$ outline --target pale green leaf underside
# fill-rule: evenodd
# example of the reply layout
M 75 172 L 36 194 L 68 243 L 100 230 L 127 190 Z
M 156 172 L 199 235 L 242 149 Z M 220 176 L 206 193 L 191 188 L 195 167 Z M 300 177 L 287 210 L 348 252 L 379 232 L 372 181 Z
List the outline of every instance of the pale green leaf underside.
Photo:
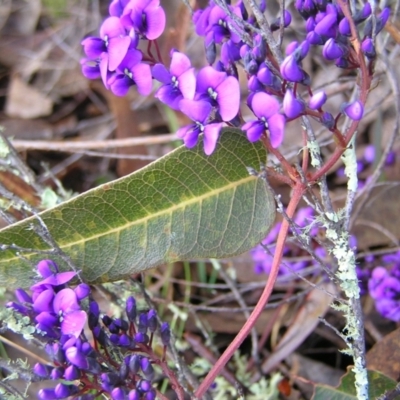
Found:
M 210 258 L 223 258 L 242 253 L 250 249 L 266 236 L 275 218 L 275 207 L 273 197 L 264 180 L 249 175 L 246 166 L 258 170 L 266 160 L 266 153 L 260 143 L 249 143 L 242 132 L 227 128 L 222 135 L 216 151 L 209 157 L 204 155 L 202 142 L 193 149 L 181 147 L 155 162 L 131 175 L 93 189 L 41 214 L 42 218 L 58 245 L 67 253 L 82 272 L 83 279 L 88 282 L 102 282 L 116 280 L 161 264 L 174 261 Z M 14 286 L 28 286 L 31 282 L 32 266 L 20 258 L 11 250 L 0 252 L 0 285 Z M 33 223 L 38 224 L 34 217 L 0 230 L 0 244 L 15 244 L 21 247 L 44 250 L 49 248 L 31 228 Z M 43 256 L 31 253 L 23 256 L 34 262 L 41 260 Z M 62 266 L 62 260 L 56 259 Z

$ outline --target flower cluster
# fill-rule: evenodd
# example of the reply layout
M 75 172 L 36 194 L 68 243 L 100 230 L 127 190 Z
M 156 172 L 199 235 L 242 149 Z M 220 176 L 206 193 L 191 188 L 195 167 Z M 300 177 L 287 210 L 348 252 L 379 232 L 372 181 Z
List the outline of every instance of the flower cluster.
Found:
M 106 315 L 100 316 L 99 304 L 90 299 L 90 287 L 83 283 L 72 289 L 66 285 L 77 274 L 73 272 L 59 272 L 56 264 L 49 260 L 40 261 L 37 268 L 43 279 L 31 287 L 31 295 L 21 289 L 16 290 L 17 302 L 11 302 L 7 306 L 29 317 L 39 333 L 38 338 L 46 342 L 45 348 L 53 365 L 36 364 L 32 370 L 38 377 L 62 382 L 40 390 L 38 396 L 41 400 L 62 399 L 72 396 L 83 399 L 95 399 L 99 394 L 115 400 L 123 399 L 136 400 L 144 399 L 155 400 L 157 392 L 154 386 L 156 376 L 155 366 L 171 379 L 175 379 L 165 360 L 166 349 L 169 344 L 171 335 L 169 326 L 166 322 L 159 326 L 156 311 L 152 309 L 146 312 L 138 312 L 135 299 L 130 296 L 126 302 L 126 319 L 120 318 L 113 319 Z M 154 336 L 158 332 L 162 345 L 162 353 L 159 357 L 153 349 Z M 92 338 L 90 341 L 84 330 L 87 321 Z M 82 302 L 85 298 L 88 304 L 88 313 L 82 309 Z
M 349 22 L 338 5 L 328 0 L 296 0 L 295 7 L 305 21 L 306 36 L 303 42 L 291 42 L 286 49 L 286 58 L 278 65 L 264 37 L 255 31 L 247 29 L 249 25 L 258 27 L 255 17 L 248 14 L 242 0 L 238 0 L 233 6 L 227 0 L 224 7 L 211 0 L 206 8 L 195 10 L 192 17 L 196 33 L 204 39 L 205 55 L 209 64 L 196 73 L 186 55 L 172 49 L 169 70 L 162 61 L 158 50 L 156 59 L 150 51 L 152 42 L 158 48 L 156 40 L 165 28 L 165 14 L 157 0 L 113 0 L 109 8 L 110 16 L 103 23 L 100 29 L 100 37 L 89 37 L 82 42 L 87 57 L 82 62 L 82 69 L 85 76 L 91 79 L 101 77 L 105 85 L 117 95 L 125 95 L 130 87 L 135 84 L 140 94 L 147 95 L 152 91 L 152 78 L 162 83 L 154 96 L 173 109 L 181 111 L 194 122 L 178 130 L 177 134 L 189 149 L 197 144 L 199 135 L 203 133 L 205 154 L 210 155 L 215 150 L 221 129 L 225 124 L 242 127 L 250 141 L 257 141 L 264 135 L 268 135 L 271 146 L 276 149 L 283 141 L 286 122 L 293 120 L 303 115 L 310 115 L 330 130 L 335 128 L 338 118 L 343 114 L 354 120 L 360 120 L 364 112 L 363 103 L 359 100 L 343 104 L 336 117 L 322 109 L 328 97 L 323 91 L 313 94 L 311 88 L 311 78 L 303 69 L 302 62 L 309 53 L 311 46 L 322 46 L 322 56 L 329 61 L 334 61 L 338 67 L 353 69 L 361 67 L 351 40 L 352 30 L 364 27 L 361 49 L 370 63 L 375 59 L 373 36 L 382 30 L 389 17 L 389 9 L 385 8 L 379 15 L 374 30 L 371 20 L 371 7 L 367 2 L 361 9 L 355 10 L 353 25 Z M 247 104 L 257 119 L 244 123 L 239 112 L 241 95 L 238 78 L 238 68 L 243 68 L 247 78 Z M 270 24 L 271 32 L 290 26 L 292 19 L 291 13 L 286 9 L 282 15 Z M 309 95 L 307 104 L 298 94 L 298 84 L 306 85 Z M 139 40 L 149 40 L 146 56 L 138 47 Z M 266 3 L 261 1 L 260 10 L 265 11 Z

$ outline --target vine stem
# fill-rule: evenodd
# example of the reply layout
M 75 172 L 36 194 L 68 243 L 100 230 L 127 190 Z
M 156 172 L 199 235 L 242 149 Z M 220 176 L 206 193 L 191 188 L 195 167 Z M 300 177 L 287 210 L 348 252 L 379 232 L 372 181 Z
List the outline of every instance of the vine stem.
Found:
M 268 301 L 274 287 L 277 278 L 289 227 L 288 219 L 284 219 L 281 226 L 277 240 L 276 248 L 270 274 L 267 282 L 262 294 L 250 316 L 239 332 L 215 364 L 211 369 L 198 388 L 195 393 L 196 398 L 201 398 L 205 393 L 223 368 L 248 335 L 263 311 Z M 286 212 L 290 219 L 293 217 L 299 203 L 306 189 L 305 185 L 301 182 L 297 182 L 293 190 L 293 194 L 287 208 Z

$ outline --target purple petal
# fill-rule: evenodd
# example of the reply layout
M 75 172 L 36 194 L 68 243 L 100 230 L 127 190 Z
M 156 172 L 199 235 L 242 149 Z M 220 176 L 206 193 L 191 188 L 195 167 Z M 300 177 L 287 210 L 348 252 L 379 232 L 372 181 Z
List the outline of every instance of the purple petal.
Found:
M 152 40 L 157 39 L 163 32 L 165 28 L 166 20 L 165 12 L 159 5 L 155 7 L 147 7 L 145 12 L 146 16 L 146 20 L 147 28 L 146 35 L 147 39 Z
M 91 79 L 91 80 L 100 78 L 102 76 L 101 75 L 98 63 L 94 61 L 89 60 L 85 60 L 80 64 L 82 65 L 81 69 L 82 73 L 87 79 Z
M 87 369 L 88 365 L 88 362 L 84 354 L 79 350 L 75 347 L 74 346 L 66 349 L 65 353 L 66 357 L 71 363 L 72 364 L 80 368 Z
M 45 389 L 40 389 L 38 393 L 38 398 L 41 400 L 56 400 L 60 397 L 56 396 L 55 389 L 51 388 L 43 388 Z
M 155 79 L 160 82 L 165 84 L 169 84 L 171 83 L 171 79 L 172 77 L 170 73 L 163 64 L 155 64 L 153 68 L 152 69 L 152 74 L 154 78 Z
M 204 124 L 208 118 L 212 110 L 212 106 L 208 102 L 200 100 L 200 101 L 191 100 L 187 99 L 182 99 L 179 105 L 180 110 L 190 118 L 194 121 L 200 122 L 200 123 Z
M 94 37 L 88 37 L 81 42 L 83 49 L 85 53 L 88 58 L 93 59 L 99 58 L 101 53 L 108 50 L 107 49 L 107 48 L 104 41 L 100 38 Z
M 217 86 L 216 91 L 218 93 L 217 100 L 219 107 L 219 111 L 221 116 L 224 121 L 230 121 L 238 114 L 240 102 L 240 89 L 238 80 L 234 76 L 230 76 Z
M 58 318 L 53 314 L 55 313 L 47 312 L 42 312 L 36 316 L 35 319 L 36 322 L 45 326 L 47 326 L 51 328 L 57 327 L 58 325 Z
M 259 140 L 262 134 L 265 130 L 265 124 L 260 121 L 251 121 L 243 125 L 242 129 L 246 132 L 247 137 L 250 142 L 255 142 Z
M 196 90 L 200 93 L 207 93 L 209 88 L 215 89 L 219 85 L 226 79 L 227 75 L 225 72 L 221 72 L 216 70 L 210 66 L 202 68 L 199 72 L 197 76 L 197 86 Z
M 126 35 L 126 33 L 124 28 L 119 18 L 114 16 L 107 18 L 103 23 L 100 28 L 100 35 L 103 40 L 108 39 L 115 38 L 117 37 Z
M 188 130 L 184 138 L 183 138 L 185 146 L 189 148 L 193 148 L 197 143 L 200 132 L 198 128 L 197 127 L 192 125 L 193 129 L 192 130 Z
M 145 96 L 150 94 L 152 90 L 152 80 L 151 69 L 148 64 L 141 63 L 136 65 L 131 69 L 132 77 L 137 86 L 137 89 L 140 94 Z
M 123 73 L 126 69 L 131 70 L 135 65 L 139 64 L 142 59 L 142 52 L 136 49 L 131 47 L 127 52 L 123 60 L 121 62 L 118 68 L 118 72 Z
M 171 85 L 165 85 L 161 87 L 160 87 L 155 94 L 155 97 L 165 104 L 166 104 L 173 109 L 178 110 L 179 110 L 179 103 L 183 98 L 183 97 L 179 90 L 178 90 Z
M 46 277 L 51 276 L 58 272 L 58 268 L 56 264 L 51 260 L 42 260 L 37 264 L 36 268 L 38 272 L 43 278 L 48 278 Z
M 280 105 L 278 101 L 272 96 L 264 92 L 257 92 L 253 97 L 251 103 L 251 107 L 255 115 L 259 118 L 263 118 L 268 119 L 273 115 L 279 113 Z
M 22 288 L 18 288 L 15 292 L 15 295 L 17 299 L 20 303 L 32 303 L 32 299 L 30 295 L 24 290 Z
M 192 129 L 194 125 L 192 124 L 179 128 L 178 131 L 177 129 L 176 136 L 179 138 L 184 138 L 190 129 Z
M 320 35 L 328 35 L 329 32 L 332 27 L 336 24 L 337 20 L 337 15 L 333 14 L 327 14 L 316 26 L 314 29 L 315 32 Z
M 190 69 L 181 74 L 178 79 L 178 86 L 184 98 L 191 100 L 194 98 L 196 89 L 196 78 L 194 68 L 190 68 Z
M 65 314 L 61 323 L 61 332 L 66 335 L 74 335 L 77 339 L 80 335 L 85 325 L 87 319 L 87 315 L 85 311 L 81 310 L 77 310 L 67 314 L 66 316 Z
M 71 288 L 66 288 L 57 293 L 54 299 L 53 306 L 53 310 L 57 315 L 61 311 L 64 313 L 66 313 L 80 309 L 75 292 Z
M 206 155 L 210 155 L 214 152 L 219 136 L 223 123 L 214 123 L 212 124 L 206 125 L 204 129 L 204 150 Z
M 335 41 L 333 38 L 330 38 L 325 44 L 323 48 L 323 56 L 328 60 L 333 60 L 341 57 L 344 55 L 344 51 L 341 46 L 337 43 Z
M 104 85 L 108 90 L 109 88 L 108 80 L 109 80 L 111 75 L 108 69 L 108 53 L 102 53 L 100 59 L 100 63 L 99 65 L 101 77 Z
M 285 117 L 280 114 L 276 114 L 274 115 L 268 119 L 268 127 L 270 139 L 271 144 L 273 148 L 275 148 L 279 147 L 283 140 L 284 136 L 285 121 Z
M 74 290 L 78 300 L 81 300 L 85 298 L 89 295 L 91 288 L 90 290 L 90 286 L 84 283 L 80 283 Z
M 33 309 L 37 312 L 41 312 L 46 311 L 51 312 L 53 311 L 53 307 L 54 293 L 52 289 L 47 289 L 40 293 L 35 300 L 33 305 Z
M 116 37 L 109 40 L 108 51 L 109 56 L 108 69 L 111 71 L 115 71 L 119 67 L 121 63 L 124 59 L 127 54 L 131 41 L 130 37 L 127 36 L 123 37 Z
M 134 84 L 133 80 L 131 79 L 127 76 L 123 74 L 118 74 L 108 81 L 109 85 L 109 86 L 113 94 L 117 96 L 125 96 L 128 92 L 129 88 Z
M 170 69 L 172 75 L 178 77 L 181 75 L 190 68 L 191 68 L 191 63 L 188 57 L 184 54 L 180 52 L 176 51 L 174 52 L 173 52 L 171 60 Z

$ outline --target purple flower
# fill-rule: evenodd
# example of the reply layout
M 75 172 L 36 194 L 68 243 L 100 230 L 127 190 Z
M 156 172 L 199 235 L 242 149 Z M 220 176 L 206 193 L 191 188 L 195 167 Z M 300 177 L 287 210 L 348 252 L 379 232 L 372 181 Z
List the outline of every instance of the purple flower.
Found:
M 367 37 L 368 38 L 365 38 L 361 44 L 361 48 L 363 52 L 368 59 L 374 59 L 376 56 L 376 52 L 374 44 L 371 38 Z
M 246 133 L 249 141 L 254 142 L 259 140 L 264 131 L 268 128 L 271 145 L 275 148 L 279 146 L 283 141 L 285 122 L 285 117 L 279 113 L 280 105 L 278 101 L 275 98 L 268 94 L 263 92 L 257 92 L 252 98 L 251 103 L 251 107 L 254 113 L 259 119 L 245 123 L 242 128 Z
M 200 70 L 197 77 L 197 82 L 196 91 L 200 100 L 204 100 L 210 103 L 214 107 L 216 107 L 223 121 L 230 121 L 238 114 L 240 102 L 240 89 L 238 80 L 234 76 L 229 76 L 224 72 L 217 71 L 213 67 L 209 66 Z
M 356 121 L 360 120 L 363 116 L 364 110 L 363 104 L 358 100 L 357 100 L 352 103 L 348 104 L 343 107 L 343 112 L 351 119 Z
M 310 98 L 309 103 L 309 105 L 310 109 L 315 110 L 320 109 L 325 103 L 327 99 L 327 96 L 325 92 L 323 91 L 321 91 L 316 93 Z
M 156 64 L 153 68 L 152 72 L 155 79 L 165 84 L 157 90 L 155 97 L 175 110 L 179 110 L 179 102 L 184 98 L 191 100 L 194 98 L 196 87 L 196 79 L 195 74 L 188 57 L 182 53 L 174 51 L 171 58 L 170 73 L 163 64 Z
M 285 9 L 284 11 L 283 26 L 285 28 L 290 25 L 291 21 L 292 21 L 292 17 L 289 11 Z M 280 29 L 281 21 L 282 18 L 281 17 L 277 19 L 270 25 L 271 30 L 274 31 Z
M 89 365 L 86 357 L 77 347 L 73 346 L 66 349 L 65 354 L 65 355 L 67 359 L 71 364 L 76 366 L 82 369 L 87 369 Z
M 61 323 L 61 332 L 66 335 L 72 335 L 78 338 L 87 320 L 87 316 L 85 312 L 81 310 L 75 293 L 71 288 L 66 288 L 57 293 L 54 299 L 53 306 L 55 314 L 59 316 Z
M 130 49 L 120 64 L 115 74 L 109 79 L 108 83 L 112 92 L 118 96 L 125 96 L 131 86 L 136 85 L 139 93 L 143 95 L 149 95 L 152 89 L 152 78 L 150 66 L 141 62 L 142 53 L 134 49 Z
M 112 0 L 112 1 L 109 6 L 109 14 L 112 16 L 121 17 L 126 6 L 130 1 L 131 0 Z
M 202 100 L 197 101 L 185 99 L 180 101 L 180 110 L 195 122 L 194 124 L 188 125 L 179 129 L 177 132 L 177 136 L 183 139 L 185 144 L 189 148 L 194 147 L 197 143 L 199 134 L 204 134 L 204 150 L 207 155 L 212 154 L 215 149 L 219 134 L 222 127 L 222 123 L 208 123 L 212 110 L 211 104 Z
M 291 89 L 287 89 L 283 100 L 283 109 L 287 117 L 291 119 L 297 118 L 299 116 L 303 113 L 305 108 L 304 103 L 296 98 L 293 93 Z
M 160 329 L 160 333 L 162 342 L 164 346 L 168 346 L 170 342 L 171 338 L 171 333 L 170 328 L 168 323 L 164 322 L 161 326 Z
M 319 22 L 316 25 L 314 30 L 318 35 L 331 37 L 335 37 L 336 31 L 337 15 L 333 13 L 329 13 Z
M 124 10 L 121 20 L 122 25 L 129 30 L 133 29 L 145 38 L 149 40 L 155 40 L 161 35 L 165 28 L 166 20 L 165 12 L 161 6 L 159 0 L 130 0 Z

